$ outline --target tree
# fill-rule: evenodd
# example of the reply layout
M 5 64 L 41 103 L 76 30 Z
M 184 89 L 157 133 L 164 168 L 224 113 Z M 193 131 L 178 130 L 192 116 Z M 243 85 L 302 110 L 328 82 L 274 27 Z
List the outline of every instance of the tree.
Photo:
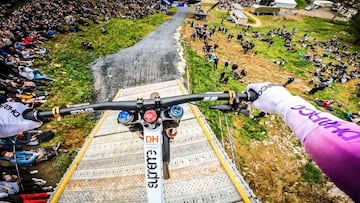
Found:
M 354 15 L 350 21 L 349 28 L 349 33 L 350 33 L 355 36 L 355 40 L 354 44 L 356 44 L 360 42 L 360 10 L 355 16 Z

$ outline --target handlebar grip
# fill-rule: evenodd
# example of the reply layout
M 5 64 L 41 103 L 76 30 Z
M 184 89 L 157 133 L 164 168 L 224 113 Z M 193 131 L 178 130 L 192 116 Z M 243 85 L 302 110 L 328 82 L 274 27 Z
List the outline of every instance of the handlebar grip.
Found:
M 248 95 L 248 100 L 252 102 L 253 101 L 254 101 L 258 98 L 258 94 L 253 90 L 251 89 L 245 93 L 249 94 Z
M 285 87 L 290 84 L 295 80 L 293 77 L 289 77 L 288 80 L 282 85 Z
M 37 122 L 42 121 L 46 121 L 46 119 L 39 118 L 38 115 L 39 111 L 38 110 L 28 109 L 26 110 L 22 113 L 23 118 L 29 120 L 35 121 Z

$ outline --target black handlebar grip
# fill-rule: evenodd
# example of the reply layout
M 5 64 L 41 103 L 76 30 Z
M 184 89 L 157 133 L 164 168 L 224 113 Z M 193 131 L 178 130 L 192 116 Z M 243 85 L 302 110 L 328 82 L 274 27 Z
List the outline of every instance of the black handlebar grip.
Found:
M 251 89 L 246 92 L 248 95 L 249 102 L 250 100 L 251 102 L 256 100 L 258 98 L 258 94 L 253 90 Z
M 22 115 L 24 119 L 35 121 L 37 122 L 42 121 L 41 119 L 37 118 L 38 111 L 37 110 L 29 109 L 25 109 L 27 110 L 23 111 Z
M 293 77 L 289 77 L 288 80 L 282 85 L 285 87 L 290 84 L 295 80 Z

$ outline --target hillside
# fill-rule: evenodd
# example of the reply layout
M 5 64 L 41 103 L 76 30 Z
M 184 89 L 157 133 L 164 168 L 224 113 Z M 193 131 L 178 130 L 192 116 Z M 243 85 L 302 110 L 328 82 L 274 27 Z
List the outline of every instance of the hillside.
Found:
M 274 46 L 268 50 L 262 43 L 257 41 L 254 49 L 258 54 L 248 53 L 244 55 L 240 43 L 236 40 L 236 34 L 244 29 L 241 27 L 237 27 L 226 21 L 221 25 L 220 20 L 226 16 L 226 12 L 215 9 L 209 13 L 206 21 L 195 21 L 190 14 L 185 21 L 181 31 L 182 39 L 185 45 L 186 55 L 191 80 L 190 85 L 193 93 L 207 91 L 223 91 L 229 89 L 244 90 L 246 84 L 267 81 L 278 83 L 283 83 L 289 77 L 294 77 L 295 81 L 287 87 L 291 93 L 302 96 L 311 101 L 316 97 L 334 97 L 338 103 L 345 104 L 346 108 L 354 111 L 358 108 L 352 93 L 355 91 L 355 84 L 359 82 L 359 78 L 342 85 L 335 85 L 331 89 L 312 95 L 304 94 L 313 87 L 308 82 L 310 77 L 311 65 L 305 64 L 299 68 L 298 53 L 288 54 L 281 45 L 279 41 L 275 41 Z M 255 193 L 265 202 L 351 202 L 351 200 L 335 187 L 333 183 L 328 180 L 304 152 L 301 146 L 291 132 L 279 117 L 271 115 L 255 120 L 240 116 L 229 116 L 232 136 L 235 140 L 236 164 Z M 194 27 L 198 24 L 210 26 L 222 26 L 228 28 L 227 35 L 216 30 L 214 37 L 209 39 L 209 45 L 217 44 L 216 55 L 219 60 L 219 68 L 214 70 L 213 65 L 204 58 L 203 41 L 197 39 L 193 40 L 191 36 L 194 30 L 190 25 L 193 21 Z M 261 16 L 263 27 L 251 29 L 265 32 L 270 29 L 283 26 L 290 29 L 295 25 L 299 30 L 296 36 L 300 38 L 305 32 L 310 32 L 312 37 L 317 35 L 316 27 L 311 27 L 307 22 L 316 20 L 298 16 L 289 18 L 285 21 L 280 17 Z M 241 69 L 245 69 L 249 73 L 240 81 L 230 79 L 227 85 L 219 82 L 220 74 L 223 70 L 223 64 L 226 59 L 239 64 Z M 223 124 L 220 131 L 220 123 L 224 124 L 224 116 L 209 111 L 203 108 L 202 110 L 211 125 L 221 140 L 220 134 L 226 134 L 226 128 Z M 273 63 L 272 58 L 277 60 L 283 56 L 288 57 L 290 62 L 284 66 L 280 66 Z M 230 42 L 227 38 L 228 33 L 234 33 L 235 37 Z M 322 38 L 331 37 L 332 33 L 328 29 L 326 35 Z M 330 24 L 329 22 L 320 20 L 318 23 Z M 231 156 L 229 143 L 226 148 Z M 253 40 L 250 36 L 251 31 L 246 39 Z M 336 111 L 340 117 L 342 111 Z M 338 29 L 344 29 L 340 25 Z M 320 31 L 319 35 L 326 31 Z

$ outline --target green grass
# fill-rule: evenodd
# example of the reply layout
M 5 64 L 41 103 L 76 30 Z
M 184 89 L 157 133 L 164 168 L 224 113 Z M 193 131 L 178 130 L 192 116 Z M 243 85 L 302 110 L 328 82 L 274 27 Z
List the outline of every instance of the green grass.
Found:
M 325 179 L 321 171 L 313 164 L 309 162 L 302 167 L 301 171 L 301 175 L 303 179 L 307 182 L 312 183 L 316 183 L 320 184 L 320 183 L 324 182 Z
M 268 137 L 266 129 L 260 122 L 260 120 L 254 120 L 247 118 L 245 119 L 245 123 L 238 129 L 240 134 L 243 136 L 247 137 L 246 138 L 260 141 L 265 139 Z
M 265 37 L 267 33 L 271 28 L 276 29 L 283 26 L 290 32 L 292 28 L 296 28 L 297 31 L 293 38 L 293 42 L 295 42 L 296 51 L 292 52 L 288 52 L 284 46 L 283 40 L 275 36 L 273 45 L 269 50 L 267 42 L 263 42 L 252 38 L 249 33 L 246 39 L 254 42 L 256 46 L 255 49 L 257 51 L 258 55 L 268 60 L 273 60 L 278 61 L 282 58 L 286 58 L 286 64 L 278 67 L 281 69 L 285 69 L 294 74 L 298 77 L 306 81 L 310 80 L 311 76 L 310 74 L 314 71 L 314 66 L 309 62 L 303 60 L 299 60 L 303 57 L 298 52 L 303 51 L 307 54 L 311 54 L 311 49 L 306 50 L 302 48 L 300 43 L 296 43 L 306 33 L 310 34 L 310 40 L 316 39 L 319 40 L 327 40 L 335 35 L 338 37 L 342 38 L 342 42 L 350 45 L 349 51 L 360 50 L 360 46 L 351 45 L 355 38 L 351 33 L 347 33 L 348 27 L 349 26 L 347 22 L 334 22 L 330 20 L 309 17 L 305 17 L 294 20 L 287 20 L 285 21 L 281 18 L 269 16 L 258 16 L 264 26 L 260 28 L 253 28 L 253 30 L 263 33 Z M 352 90 L 348 90 L 341 85 L 336 84 L 329 88 L 324 91 L 321 91 L 315 94 L 312 98 L 317 98 L 315 97 L 326 99 L 332 98 L 337 102 L 342 104 L 346 107 L 335 108 L 334 114 L 342 118 L 346 111 L 357 111 L 358 105 L 357 98 L 350 94 Z M 222 14 L 211 12 L 210 14 L 214 16 L 214 20 L 210 24 L 218 25 Z M 228 33 L 234 33 L 235 35 L 243 29 L 231 26 L 227 26 L 229 29 Z M 198 63 L 196 65 L 197 67 L 201 66 L 200 59 L 197 59 Z M 201 82 L 197 82 L 196 78 L 194 84 L 201 84 L 206 85 Z M 349 92 L 349 95 L 344 96 L 344 92 Z M 325 59 L 329 63 L 332 59 Z M 210 87 L 201 87 L 202 90 Z M 201 72 L 196 75 L 203 75 Z M 234 87 L 234 83 L 229 83 L 232 84 Z
M 247 23 L 251 24 L 255 24 L 256 22 L 254 18 L 249 15 L 248 16 L 245 12 L 244 14 L 248 17 L 248 22 Z
M 311 50 L 302 48 L 300 43 L 296 43 L 306 33 L 310 34 L 310 40 L 316 39 L 319 40 L 328 40 L 335 34 L 343 39 L 343 43 L 348 43 L 353 41 L 353 37 L 344 31 L 347 29 L 347 24 L 342 22 L 334 22 L 327 20 L 306 17 L 295 21 L 291 20 L 284 21 L 280 18 L 275 19 L 270 17 L 259 16 L 266 26 L 261 28 L 255 28 L 253 29 L 266 34 L 271 28 L 276 29 L 284 25 L 287 30 L 291 30 L 292 28 L 296 28 L 297 32 L 293 38 L 297 51 L 291 52 L 286 51 L 286 49 L 283 45 L 283 40 L 276 36 L 272 48 L 267 48 L 268 43 L 252 39 L 248 37 L 251 40 L 255 42 L 257 51 L 259 55 L 270 60 L 274 60 L 278 61 L 282 58 L 286 59 L 287 63 L 282 67 L 302 78 L 309 79 L 311 74 L 308 74 L 314 70 L 314 66 L 310 63 L 306 61 L 300 60 L 302 56 L 298 53 L 302 50 L 306 54 L 311 54 Z M 360 47 L 354 47 L 351 49 L 357 49 Z M 326 59 L 329 63 L 330 59 Z
M 244 85 L 232 79 L 229 80 L 228 84 L 222 84 L 219 80 L 219 76 L 222 71 L 222 66 L 215 70 L 212 63 L 210 63 L 190 48 L 192 47 L 185 46 L 186 53 L 185 57 L 188 64 L 189 74 L 191 75 L 190 88 L 192 93 L 202 93 L 212 91 L 212 92 L 217 91 L 222 92 L 226 90 L 233 90 L 236 92 L 241 92 L 245 89 Z M 211 127 L 216 135 L 220 137 L 221 131 L 224 135 L 226 130 L 224 116 L 222 112 L 218 112 L 210 109 L 207 107 L 216 103 L 217 102 L 208 102 L 205 104 L 198 101 L 199 108 L 204 115 L 208 123 Z M 267 137 L 267 132 L 263 125 L 258 121 L 245 118 L 245 116 L 238 116 L 245 120 L 245 125 L 236 128 L 241 134 L 250 139 L 261 140 Z M 228 114 L 228 121 L 231 128 L 235 128 L 232 121 L 233 121 L 234 114 Z M 228 75 L 231 79 L 231 75 L 227 72 L 227 77 Z M 218 124 L 221 122 L 222 126 Z M 222 132 L 220 129 L 222 127 Z
M 303 9 L 308 5 L 309 5 L 308 1 L 306 0 L 296 0 L 297 5 L 296 8 L 297 9 Z
M 89 69 L 89 65 L 98 58 L 106 56 L 124 48 L 132 46 L 170 17 L 163 14 L 155 14 L 135 21 L 126 19 L 111 19 L 108 23 L 104 23 L 100 25 L 94 24 L 87 27 L 80 27 L 85 31 L 74 34 L 59 34 L 56 40 L 47 42 L 44 46 L 51 50 L 51 56 L 52 60 L 42 61 L 37 61 L 36 65 L 48 75 L 56 79 L 52 84 L 49 91 L 52 96 L 48 98 L 48 102 L 40 108 L 49 110 L 54 106 L 64 106 L 68 104 L 75 104 L 88 102 L 92 102 L 94 98 L 93 92 L 92 77 L 91 73 Z M 43 126 L 44 129 L 51 129 L 57 135 L 53 142 L 63 142 L 67 139 L 78 139 L 83 140 L 89 133 L 93 127 L 97 119 L 96 115 L 81 114 L 74 116 L 67 116 L 62 122 L 52 121 Z M 72 151 L 77 149 L 71 149 L 68 153 L 57 158 L 53 163 L 59 171 L 56 172 L 60 177 L 72 160 Z M 85 50 L 81 43 L 86 39 L 91 40 L 93 44 L 94 50 Z M 100 31 L 101 26 L 107 29 L 107 33 L 103 35 Z
M 280 117 L 276 116 L 274 121 L 270 116 L 261 119 L 262 122 L 255 120 L 251 120 L 244 116 L 238 116 L 234 115 L 229 117 L 231 131 L 235 140 L 237 151 L 237 158 L 236 162 L 240 168 L 247 168 L 247 164 L 252 165 L 252 154 L 248 156 L 245 150 L 253 150 L 251 143 L 266 143 L 261 141 L 266 140 L 270 134 L 281 136 L 281 139 L 286 139 L 290 132 Z M 354 38 L 351 33 L 345 33 L 349 26 L 345 23 L 337 23 L 327 20 L 312 18 L 301 18 L 297 20 L 289 20 L 285 21 L 281 18 L 269 16 L 259 16 L 265 26 L 260 28 L 252 28 L 255 30 L 265 33 L 272 28 L 276 29 L 284 25 L 288 31 L 295 27 L 297 28 L 297 33 L 292 41 L 297 41 L 306 33 L 310 33 L 310 39 L 326 40 L 330 39 L 333 35 L 343 38 L 342 42 L 350 45 L 350 50 L 360 50 L 358 46 L 351 45 Z M 221 70 L 215 70 L 209 62 L 205 60 L 203 56 L 198 55 L 191 47 L 185 45 L 185 56 L 189 70 L 191 91 L 193 93 L 202 93 L 208 91 L 221 91 L 231 89 L 241 93 L 245 88 L 245 84 L 230 80 L 227 85 L 221 84 L 218 80 Z M 268 60 L 286 58 L 287 62 L 284 66 L 278 67 L 295 74 L 297 79 L 301 79 L 307 81 L 310 77 L 310 73 L 314 71 L 314 66 L 308 62 L 300 60 L 299 50 L 293 53 L 288 53 L 283 45 L 283 40 L 276 37 L 273 47 L 269 49 L 266 42 L 262 42 L 252 38 L 250 32 L 247 37 L 248 40 L 254 41 L 256 45 L 255 49 L 260 57 Z M 342 84 L 336 83 L 331 87 L 312 95 L 306 95 L 301 92 L 296 92 L 310 102 L 315 98 L 327 99 L 331 98 L 345 106 L 341 108 L 335 107 L 334 114 L 342 118 L 345 111 L 350 111 L 354 112 L 358 111 L 359 99 L 354 96 L 348 96 L 353 93 L 353 89 L 348 89 Z M 278 178 L 285 185 L 291 185 L 294 181 L 299 182 L 303 185 L 308 185 L 307 188 L 316 188 L 323 187 L 326 182 L 326 178 L 316 165 L 308 161 L 301 169 L 294 168 L 297 172 L 301 172 L 301 178 L 295 180 L 292 175 Z M 223 114 L 204 107 L 199 107 L 214 132 L 219 138 L 221 133 L 226 137 L 226 128 Z M 212 11 L 209 15 L 211 20 L 206 22 L 209 25 L 218 25 L 223 14 L 217 14 Z M 235 35 L 243 30 L 239 27 L 233 27 L 229 22 L 223 22 L 228 29 L 228 33 L 233 33 Z M 290 140 L 293 145 L 300 148 L 301 144 L 294 136 Z M 231 46 L 238 42 L 235 40 L 226 45 L 231 50 L 237 51 Z M 305 157 L 299 153 L 293 159 L 301 160 Z M 219 51 L 218 58 L 222 59 L 227 56 Z M 219 38 L 210 41 L 211 44 Z M 269 195 L 265 191 L 263 195 Z M 259 165 L 264 163 L 259 161 Z M 306 201 L 299 200 L 301 203 Z M 226 34 L 222 37 L 226 38 Z
M 276 29 L 283 26 L 289 31 L 295 27 L 297 31 L 293 38 L 293 42 L 299 41 L 305 33 L 310 34 L 310 40 L 316 39 L 319 40 L 327 40 L 335 35 L 343 39 L 341 43 L 346 43 L 350 45 L 350 50 L 359 50 L 359 46 L 355 46 L 351 44 L 354 38 L 351 34 L 346 32 L 348 25 L 346 22 L 334 22 L 330 20 L 321 19 L 308 17 L 304 17 L 293 20 L 288 19 L 285 22 L 282 18 L 270 16 L 258 16 L 264 26 L 260 28 L 252 28 L 252 29 L 263 33 L 265 37 L 267 33 L 271 28 Z M 200 93 L 208 91 L 221 91 L 231 89 L 240 92 L 245 89 L 245 85 L 231 79 L 227 85 L 219 83 L 218 79 L 221 71 L 213 69 L 211 64 L 205 60 L 202 56 L 198 56 L 190 47 L 185 47 L 186 53 L 186 59 L 188 64 L 191 81 L 190 85 L 192 93 Z M 257 40 L 251 37 L 251 32 L 245 39 L 255 42 L 255 49 L 260 57 L 270 60 L 279 60 L 284 57 L 287 61 L 285 65 L 278 67 L 293 73 L 299 78 L 308 81 L 311 77 L 310 73 L 314 71 L 314 66 L 310 63 L 301 59 L 300 51 L 310 54 L 311 51 L 302 49 L 299 43 L 296 44 L 296 51 L 292 52 L 288 52 L 284 46 L 283 39 L 276 37 L 273 45 L 269 50 L 268 43 Z M 342 118 L 347 111 L 356 112 L 358 107 L 358 98 L 352 95 L 352 90 L 346 89 L 343 85 L 336 83 L 331 87 L 319 92 L 314 95 L 307 95 L 307 99 L 311 102 L 311 100 L 316 98 L 329 99 L 333 99 L 338 103 L 345 105 L 340 108 L 336 106 L 332 113 Z M 241 118 L 244 124 L 241 127 L 240 134 L 251 139 L 261 140 L 266 138 L 267 132 L 261 123 L 257 123 L 253 121 L 248 121 L 244 118 Z M 200 108 L 204 115 L 216 134 L 220 133 L 219 118 L 218 114 L 206 108 Z M 217 26 L 226 13 L 211 11 L 209 14 L 212 20 L 209 24 Z M 236 34 L 242 31 L 242 28 L 229 25 L 225 22 L 228 32 Z
M 42 108 L 47 109 L 54 106 L 63 106 L 69 104 L 73 104 L 89 102 L 93 101 L 93 94 L 92 77 L 88 67 L 90 63 L 101 57 L 111 54 L 123 48 L 131 46 L 141 39 L 167 19 L 167 15 L 159 14 L 135 21 L 126 19 L 113 19 L 107 23 L 102 25 L 94 25 L 87 27 L 81 27 L 85 31 L 74 34 L 60 35 L 58 40 L 48 42 L 45 46 L 52 51 L 51 55 L 52 59 L 51 63 L 40 61 L 41 69 L 50 76 L 56 79 L 51 88 L 51 95 L 53 95 Z M 74 128 L 86 128 L 82 131 L 85 135 L 90 131 L 96 119 L 90 119 L 88 122 L 85 115 L 78 115 L 75 117 L 69 117 L 60 123 L 56 122 L 59 126 L 58 131 L 61 132 L 63 128 L 69 129 Z M 86 39 L 91 40 L 95 50 L 85 50 L 80 43 Z M 102 26 L 109 32 L 103 34 L 99 31 Z
M 269 60 L 274 60 L 278 61 L 282 58 L 286 58 L 287 62 L 282 68 L 286 69 L 300 77 L 308 79 L 310 78 L 309 72 L 312 72 L 314 69 L 313 65 L 308 62 L 300 60 L 302 56 L 300 56 L 299 51 L 303 51 L 307 54 L 311 53 L 311 49 L 305 50 L 302 48 L 300 43 L 296 43 L 306 33 L 310 34 L 310 40 L 316 39 L 319 40 L 328 40 L 334 35 L 343 39 L 343 43 L 351 44 L 354 41 L 355 37 L 345 31 L 348 29 L 348 24 L 344 22 L 333 22 L 330 20 L 306 17 L 300 18 L 296 20 L 287 20 L 285 21 L 281 18 L 269 16 L 257 16 L 262 22 L 264 26 L 260 28 L 253 28 L 253 30 L 263 33 L 265 38 L 267 33 L 271 29 L 276 29 L 283 26 L 289 31 L 293 28 L 297 28 L 297 32 L 293 38 L 295 45 L 297 51 L 291 52 L 286 51 L 286 49 L 283 45 L 283 40 L 278 37 L 274 37 L 274 43 L 271 49 L 267 48 L 268 43 L 257 40 L 252 38 L 249 33 L 246 39 L 254 42 L 256 46 L 255 49 L 259 55 Z M 210 14 L 214 16 L 214 21 L 207 23 L 218 26 L 224 12 L 210 12 Z M 236 34 L 242 31 L 243 28 L 237 27 L 231 26 L 226 26 L 228 29 L 228 33 L 232 33 Z M 359 50 L 360 46 L 352 46 L 349 50 Z
M 170 7 L 169 9 L 168 7 L 168 12 L 171 14 L 173 14 L 177 12 L 177 7 Z
M 52 63 L 41 68 L 48 74 L 58 80 L 53 84 L 52 91 L 56 96 L 53 101 L 47 103 L 53 105 L 62 105 L 72 103 L 89 102 L 92 98 L 92 82 L 91 73 L 88 68 L 89 64 L 99 58 L 113 53 L 123 48 L 131 46 L 140 40 L 164 21 L 167 17 L 161 13 L 136 21 L 125 19 L 114 19 L 107 23 L 102 25 L 94 25 L 87 27 L 83 27 L 84 31 L 73 35 L 61 35 L 57 41 L 51 41 L 45 45 L 52 51 L 51 56 L 53 58 Z M 87 39 L 93 42 L 94 50 L 85 50 L 80 43 Z M 102 26 L 109 31 L 105 34 L 101 34 L 100 29 Z M 62 67 L 54 67 L 54 64 L 58 64 Z
M 220 19 L 225 19 L 226 20 L 229 16 L 228 12 L 224 11 L 218 11 L 215 13 L 213 14 L 216 15 L 217 18 Z

